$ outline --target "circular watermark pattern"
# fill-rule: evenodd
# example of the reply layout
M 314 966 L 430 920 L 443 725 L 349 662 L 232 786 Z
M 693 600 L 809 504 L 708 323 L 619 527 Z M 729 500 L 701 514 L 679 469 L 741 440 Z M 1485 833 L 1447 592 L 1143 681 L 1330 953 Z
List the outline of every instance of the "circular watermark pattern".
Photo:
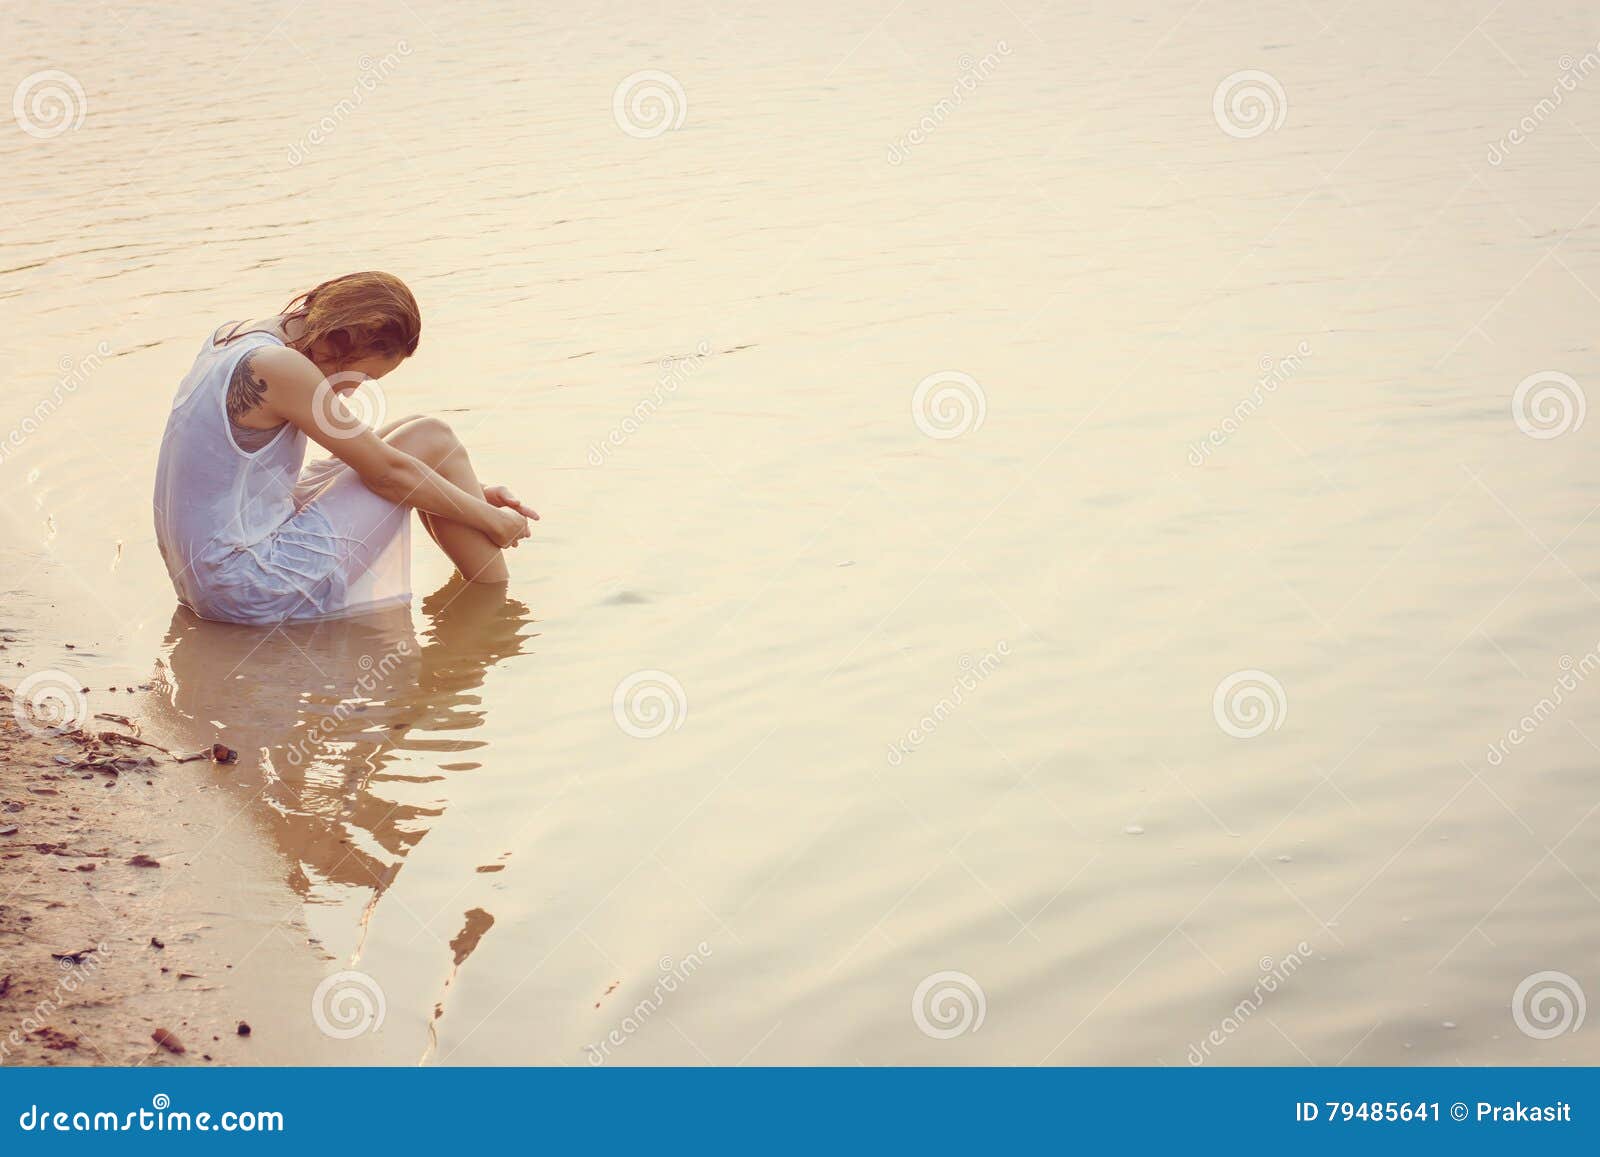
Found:
M 1586 1015 L 1586 1000 L 1582 987 L 1574 977 L 1561 971 L 1548 970 L 1534 973 L 1524 978 L 1517 986 L 1511 1000 L 1512 1018 L 1519 1030 L 1533 1039 L 1550 1039 L 1568 1032 L 1578 1032 Z
M 341 971 L 326 977 L 314 991 L 311 1002 L 312 1018 L 319 1030 L 333 1039 L 350 1039 L 381 1028 L 386 1013 L 386 1003 L 383 991 L 375 979 L 369 975 L 358 971 Z
M 1581 387 L 1572 377 L 1559 371 L 1546 370 L 1529 375 L 1518 384 L 1512 398 L 1512 414 L 1518 428 L 1529 437 L 1543 440 L 1556 438 L 1581 428 L 1586 415 L 1586 397 Z
M 682 126 L 687 114 L 687 100 L 683 87 L 671 74 L 658 70 L 643 70 L 629 75 L 619 83 L 613 94 L 613 114 L 618 127 L 633 138 L 651 139 Z
M 1218 726 L 1230 736 L 1247 739 L 1259 736 L 1267 731 L 1281 728 L 1288 710 L 1286 693 L 1281 683 L 1268 672 L 1247 668 L 1230 674 L 1218 684 L 1213 696 L 1213 715 Z
M 13 694 L 12 710 L 15 720 L 22 729 L 36 736 L 53 736 L 78 729 L 90 716 L 89 706 L 80 681 L 59 670 L 50 669 L 33 673 L 22 680 Z
M 52 138 L 81 127 L 87 112 L 87 99 L 83 88 L 77 79 L 67 72 L 51 69 L 33 73 L 23 78 L 13 93 L 12 108 L 14 118 L 25 133 L 39 139 Z
M 376 381 L 357 371 L 345 371 L 325 377 L 317 386 L 313 396 L 313 420 L 318 430 L 333 440 L 345 440 L 382 425 L 387 413 L 386 395 Z
M 670 730 L 680 730 L 686 718 L 688 707 L 685 690 L 679 681 L 667 672 L 655 668 L 633 672 L 618 683 L 613 696 L 613 716 L 619 728 L 627 734 L 636 738 L 654 738 Z
M 1287 115 L 1288 103 L 1284 90 L 1275 77 L 1265 71 L 1250 69 L 1233 72 L 1219 83 L 1213 95 L 1213 116 L 1219 128 L 1232 138 L 1247 139 L 1281 127 Z
M 971 375 L 957 371 L 945 370 L 926 376 L 914 389 L 911 404 L 912 416 L 919 430 L 929 437 L 942 440 L 953 439 L 981 428 L 987 413 L 986 396 L 981 386 Z
M 979 1030 L 984 1022 L 987 1007 L 985 994 L 976 979 L 960 971 L 946 970 L 931 974 L 920 982 L 912 994 L 911 1007 L 912 1018 L 918 1029 L 931 1038 L 948 1039 Z

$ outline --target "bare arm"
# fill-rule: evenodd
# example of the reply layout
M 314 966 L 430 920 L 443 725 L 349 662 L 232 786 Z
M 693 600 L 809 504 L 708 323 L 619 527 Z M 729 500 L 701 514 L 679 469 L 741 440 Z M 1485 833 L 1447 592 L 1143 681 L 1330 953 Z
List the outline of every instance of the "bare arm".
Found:
M 529 535 L 526 520 L 516 511 L 498 507 L 454 485 L 422 461 L 385 441 L 351 414 L 338 395 L 329 388 L 314 364 L 296 351 L 280 347 L 263 347 L 246 354 L 236 374 L 253 383 L 255 404 L 275 419 L 292 423 L 330 453 L 350 466 L 370 490 L 389 500 L 472 527 L 504 548 Z

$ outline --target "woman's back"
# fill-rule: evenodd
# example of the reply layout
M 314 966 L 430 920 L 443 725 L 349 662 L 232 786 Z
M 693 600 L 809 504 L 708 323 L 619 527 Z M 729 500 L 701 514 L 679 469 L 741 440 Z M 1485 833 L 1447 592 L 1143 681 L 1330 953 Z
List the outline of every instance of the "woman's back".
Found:
M 275 336 L 251 332 L 223 345 L 208 337 L 178 390 L 164 432 L 156 474 L 154 509 L 157 542 L 182 601 L 202 612 L 221 572 L 242 551 L 247 552 L 278 529 L 294 515 L 294 489 L 305 456 L 306 434 L 287 424 L 263 447 L 250 454 L 238 448 L 231 431 L 226 404 L 228 383 L 244 358 L 262 347 L 282 344 Z

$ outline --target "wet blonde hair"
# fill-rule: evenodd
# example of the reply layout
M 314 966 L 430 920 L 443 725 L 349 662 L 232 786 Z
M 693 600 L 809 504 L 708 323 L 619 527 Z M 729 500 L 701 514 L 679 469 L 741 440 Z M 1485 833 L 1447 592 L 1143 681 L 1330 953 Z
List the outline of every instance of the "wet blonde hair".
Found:
M 291 344 L 302 353 L 307 353 L 320 341 L 326 341 L 341 358 L 369 354 L 412 356 L 419 345 L 421 323 L 420 310 L 409 288 L 398 278 L 384 272 L 368 271 L 345 275 L 324 282 L 292 299 L 282 312 L 284 327 L 298 319 L 305 329 Z
M 410 289 L 398 278 L 384 272 L 365 271 L 334 278 L 294 297 L 283 309 L 281 324 L 286 331 L 293 322 L 301 322 L 302 332 L 287 344 L 306 356 L 320 342 L 325 342 L 341 360 L 371 354 L 411 356 L 418 347 L 421 327 L 420 310 Z M 220 340 L 224 345 L 248 331 L 235 330 Z

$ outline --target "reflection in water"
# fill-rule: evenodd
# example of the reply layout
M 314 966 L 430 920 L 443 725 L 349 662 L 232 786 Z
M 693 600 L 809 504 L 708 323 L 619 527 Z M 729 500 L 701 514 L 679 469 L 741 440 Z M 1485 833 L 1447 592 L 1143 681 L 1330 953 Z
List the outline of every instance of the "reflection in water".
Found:
M 494 917 L 482 908 L 473 908 L 466 912 L 464 924 L 461 930 L 450 942 L 452 962 L 439 999 L 435 1004 L 428 1026 L 428 1044 L 422 1056 L 423 1061 L 429 1060 L 438 1049 L 437 1023 L 444 1015 L 445 1003 L 462 964 L 473 952 L 494 923 Z
M 333 621 L 286 625 L 270 630 L 206 621 L 180 606 L 166 638 L 169 706 L 180 718 L 168 721 L 192 750 L 219 738 L 240 752 L 231 783 L 257 801 L 254 809 L 290 864 L 290 883 L 307 901 L 347 901 L 365 890 L 362 930 L 406 859 L 448 804 L 440 786 L 450 775 L 480 766 L 466 754 L 484 745 L 470 734 L 485 721 L 478 691 L 490 666 L 524 650 L 532 618 L 526 605 L 506 595 L 504 587 L 466 584 L 457 577 L 420 604 L 427 624 L 419 640 L 409 606 Z

